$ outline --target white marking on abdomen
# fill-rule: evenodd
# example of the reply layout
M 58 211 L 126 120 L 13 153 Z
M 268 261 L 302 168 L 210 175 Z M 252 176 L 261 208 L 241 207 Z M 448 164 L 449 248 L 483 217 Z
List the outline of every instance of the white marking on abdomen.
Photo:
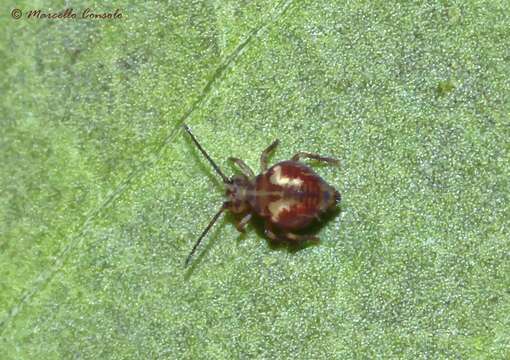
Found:
M 299 188 L 303 184 L 303 180 L 298 178 L 293 178 L 287 177 L 282 175 L 281 166 L 277 166 L 273 168 L 273 173 L 270 178 L 270 182 L 276 185 L 285 186 L 294 186 Z
M 279 199 L 281 200 L 274 201 L 270 203 L 269 202 L 268 208 L 271 214 L 271 218 L 273 222 L 277 222 L 281 213 L 284 211 L 289 211 L 294 204 L 298 203 L 293 199 Z

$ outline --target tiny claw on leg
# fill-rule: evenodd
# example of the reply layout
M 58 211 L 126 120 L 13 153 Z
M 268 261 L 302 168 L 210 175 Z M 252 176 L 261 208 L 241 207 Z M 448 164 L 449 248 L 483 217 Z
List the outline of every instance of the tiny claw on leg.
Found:
M 252 213 L 248 213 L 238 222 L 235 225 L 237 229 L 239 232 L 243 232 L 245 231 L 245 227 L 250 220 L 252 216 Z
M 267 170 L 268 166 L 268 158 L 269 156 L 274 150 L 279 143 L 279 141 L 277 138 L 273 143 L 268 146 L 262 153 L 260 158 L 261 170 L 263 172 Z
M 266 237 L 273 241 L 278 241 L 279 239 L 279 238 L 274 232 L 267 228 L 264 231 Z
M 272 241 L 274 243 L 280 242 L 286 239 L 277 234 L 273 231 L 271 223 L 267 222 L 266 221 L 264 232 L 266 237 Z
M 297 153 L 290 159 L 293 161 L 298 161 L 302 158 L 306 158 L 311 159 L 322 162 L 324 162 L 330 165 L 335 166 L 339 166 L 339 160 L 337 159 L 322 156 L 317 154 L 302 151 Z
M 237 165 L 242 174 L 249 179 L 254 177 L 255 175 L 249 166 L 242 160 L 237 158 L 231 157 L 230 157 L 227 159 Z

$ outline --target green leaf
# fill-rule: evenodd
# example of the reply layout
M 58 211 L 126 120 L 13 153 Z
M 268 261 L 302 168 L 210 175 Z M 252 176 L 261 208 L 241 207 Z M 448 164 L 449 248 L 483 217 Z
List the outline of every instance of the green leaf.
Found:
M 509 2 L 402 2 L 288 1 L 129 3 L 73 5 L 76 19 L 26 18 L 31 9 L 53 14 L 66 10 L 62 2 L 8 4 L 0 20 L 0 122 L 0 359 L 139 358 L 199 359 L 258 358 L 342 359 L 355 358 L 507 358 L 510 354 L 509 117 L 510 113 Z M 239 156 L 257 171 L 260 152 L 277 137 L 281 142 L 271 161 L 283 160 L 302 150 L 340 158 L 341 168 L 317 166 L 317 171 L 343 194 L 340 210 L 316 229 L 322 243 L 300 249 L 270 246 L 257 222 L 248 226 L 245 236 L 236 232 L 232 215 L 224 216 L 206 237 L 188 270 L 182 265 L 195 240 L 221 204 L 224 189 L 219 178 L 181 129 L 186 123 L 226 174 L 236 171 L 225 159 Z M 95 13 L 121 11 L 121 19 L 80 19 L 87 6 Z M 18 7 L 24 15 L 16 21 L 9 14 Z

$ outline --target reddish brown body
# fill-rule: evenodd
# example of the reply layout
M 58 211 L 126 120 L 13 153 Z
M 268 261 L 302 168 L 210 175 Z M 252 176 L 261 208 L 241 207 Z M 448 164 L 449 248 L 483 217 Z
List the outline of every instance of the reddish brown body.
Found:
M 313 239 L 318 240 L 314 235 L 299 235 L 292 232 L 305 228 L 315 219 L 319 219 L 320 215 L 335 206 L 340 200 L 340 193 L 327 183 L 309 167 L 298 160 L 303 157 L 338 165 L 338 160 L 306 152 L 298 152 L 290 160 L 279 162 L 268 169 L 267 162 L 268 156 L 278 144 L 278 140 L 274 141 L 270 146 L 263 151 L 260 160 L 262 173 L 256 176 L 253 172 L 242 160 L 235 158 L 230 158 L 239 168 L 242 174 L 227 178 L 200 145 L 186 125 L 186 129 L 199 149 L 210 162 L 225 183 L 227 199 L 199 238 L 186 261 L 187 264 L 201 240 L 225 209 L 241 216 L 241 220 L 236 225 L 238 230 L 242 232 L 254 213 L 265 219 L 265 233 L 271 240 L 281 240 L 300 241 Z
M 243 185 L 245 191 L 227 191 L 227 196 L 234 200 L 233 212 L 240 212 L 252 211 L 265 219 L 273 226 L 285 230 L 297 230 L 307 227 L 314 219 L 318 219 L 320 214 L 334 206 L 339 199 L 339 194 L 333 187 L 329 185 L 309 167 L 297 161 L 282 161 Z
M 329 185 L 311 169 L 305 165 L 294 161 L 283 161 L 273 166 L 266 172 L 258 176 L 255 181 L 256 185 L 256 196 L 253 205 L 253 210 L 272 223 L 281 228 L 291 230 L 301 229 L 309 225 L 312 220 L 318 219 L 319 215 L 335 205 L 340 199 L 340 195 L 333 187 Z

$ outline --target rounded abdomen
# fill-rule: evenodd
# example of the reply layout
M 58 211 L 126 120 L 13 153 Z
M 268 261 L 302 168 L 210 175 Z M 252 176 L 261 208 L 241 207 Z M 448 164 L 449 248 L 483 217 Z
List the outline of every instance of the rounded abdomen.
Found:
M 334 188 L 329 185 L 309 167 L 301 163 L 293 161 L 284 161 L 274 165 L 266 172 L 258 176 L 255 181 L 254 195 L 251 199 L 251 205 L 254 211 L 278 227 L 290 230 L 304 228 L 321 214 L 335 204 L 335 200 L 338 194 Z

